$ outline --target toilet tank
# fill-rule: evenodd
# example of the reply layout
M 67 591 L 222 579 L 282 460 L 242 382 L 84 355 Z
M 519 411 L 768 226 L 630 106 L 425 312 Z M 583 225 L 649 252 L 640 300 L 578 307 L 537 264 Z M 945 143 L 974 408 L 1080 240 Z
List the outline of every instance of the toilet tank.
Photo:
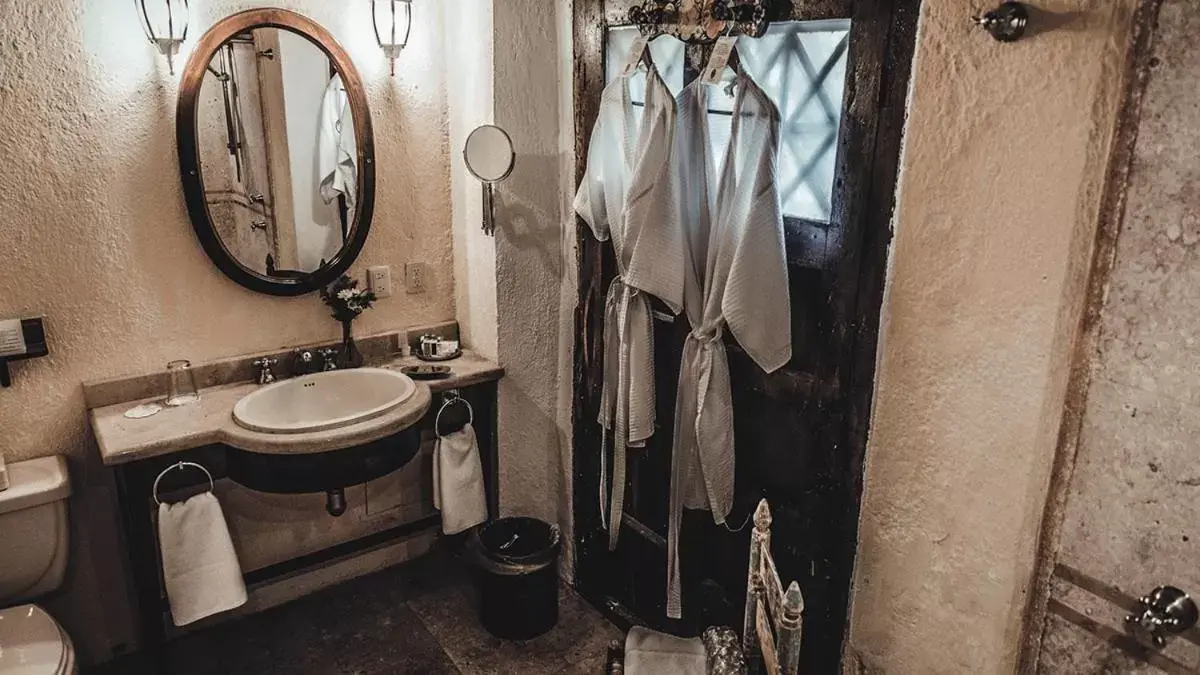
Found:
M 71 494 L 65 457 L 55 456 L 7 464 L 11 487 L 0 492 L 0 562 L 0 608 L 31 600 L 57 589 L 63 581 L 68 557 L 67 499 Z

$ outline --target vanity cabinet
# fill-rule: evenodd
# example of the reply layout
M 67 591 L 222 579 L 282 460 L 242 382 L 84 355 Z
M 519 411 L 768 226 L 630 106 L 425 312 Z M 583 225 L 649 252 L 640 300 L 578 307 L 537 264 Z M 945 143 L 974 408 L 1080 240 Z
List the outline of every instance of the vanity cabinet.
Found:
M 142 659 L 148 672 L 164 672 L 162 649 L 173 631 L 162 576 L 156 524 L 158 506 L 154 488 L 172 501 L 209 489 L 209 473 L 218 487 L 217 493 L 270 496 L 230 482 L 230 460 L 245 453 L 219 441 L 165 449 L 161 439 L 156 450 L 149 450 L 147 434 L 121 436 L 115 431 L 134 427 L 129 420 L 118 422 L 116 418 L 134 403 L 123 403 L 92 410 L 92 419 L 103 459 L 114 471 L 130 569 L 136 595 Z M 496 417 L 498 381 L 504 370 L 468 352 L 460 361 L 450 362 L 455 372 L 446 379 L 427 382 L 432 396 L 430 405 L 420 420 L 404 433 L 420 434 L 420 449 L 409 462 L 381 482 L 400 475 L 399 490 L 419 490 L 421 496 L 414 495 L 390 515 L 382 517 L 366 535 L 321 543 L 326 544 L 300 555 L 247 569 L 246 560 L 242 560 L 250 601 L 248 605 L 253 612 L 256 590 L 371 552 L 420 537 L 430 542 L 440 531 L 440 517 L 431 504 L 431 457 L 436 417 L 446 400 L 458 395 L 470 405 L 483 467 L 490 518 L 498 516 Z M 443 432 L 467 422 L 465 413 L 460 420 L 451 411 L 465 406 L 450 406 L 442 418 Z M 188 461 L 204 467 L 204 471 L 185 465 L 183 470 L 168 470 Z M 234 535 L 240 558 L 245 558 L 235 530 Z M 124 439 L 132 443 L 134 438 L 144 446 L 121 445 Z M 396 367 L 413 359 L 407 358 L 390 365 Z M 316 518 L 334 518 L 323 511 Z M 354 447 L 335 452 L 349 452 L 352 459 Z M 364 500 L 370 489 L 361 487 Z M 346 578 L 364 573 L 360 568 Z

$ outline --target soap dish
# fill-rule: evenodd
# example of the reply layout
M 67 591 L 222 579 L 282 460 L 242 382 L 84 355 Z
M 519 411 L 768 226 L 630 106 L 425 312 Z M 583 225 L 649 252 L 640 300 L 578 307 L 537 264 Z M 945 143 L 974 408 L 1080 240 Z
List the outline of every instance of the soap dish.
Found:
M 414 366 L 407 366 L 400 369 L 401 373 L 415 380 L 434 380 L 448 378 L 452 373 L 451 368 L 447 366 L 429 365 L 416 365 Z
M 163 406 L 157 403 L 152 402 L 139 405 L 124 412 L 124 417 L 128 419 L 143 419 L 154 415 L 163 410 Z

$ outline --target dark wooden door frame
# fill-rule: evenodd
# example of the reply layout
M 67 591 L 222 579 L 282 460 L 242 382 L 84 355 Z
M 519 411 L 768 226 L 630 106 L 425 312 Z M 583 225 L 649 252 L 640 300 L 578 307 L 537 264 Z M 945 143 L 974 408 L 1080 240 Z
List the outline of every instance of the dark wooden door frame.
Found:
M 859 281 L 854 287 L 835 287 L 829 300 L 839 333 L 848 347 L 838 363 L 823 364 L 817 383 L 833 392 L 828 414 L 838 421 L 843 446 L 826 449 L 830 453 L 845 453 L 838 459 L 850 472 L 840 488 L 846 512 L 821 514 L 836 521 L 846 535 L 833 562 L 843 606 L 830 609 L 841 626 L 840 638 L 844 642 L 856 544 L 868 426 L 873 392 L 876 355 L 895 192 L 920 0 L 796 0 L 780 0 L 772 11 L 772 20 L 853 19 L 852 40 L 862 40 L 852 51 L 838 152 L 837 188 L 840 195 L 854 195 L 856 205 L 841 199 L 835 218 L 845 218 L 845 236 L 858 242 L 854 255 L 844 256 L 826 273 L 834 277 L 852 273 Z M 601 381 L 602 347 L 600 343 L 606 288 L 616 269 L 610 250 L 592 237 L 584 223 L 578 223 L 578 302 L 575 316 L 573 509 L 576 544 L 575 579 L 584 597 L 620 616 L 622 607 L 608 599 L 594 581 L 604 571 L 594 568 L 606 552 L 607 539 L 602 533 L 594 486 L 599 470 L 600 439 L 596 422 Z M 583 177 L 589 142 L 604 83 L 605 32 L 608 26 L 622 25 L 631 0 L 578 0 L 574 2 L 574 84 L 577 182 Z M 806 641 L 804 661 L 813 672 L 829 672 L 840 659 L 841 645 Z

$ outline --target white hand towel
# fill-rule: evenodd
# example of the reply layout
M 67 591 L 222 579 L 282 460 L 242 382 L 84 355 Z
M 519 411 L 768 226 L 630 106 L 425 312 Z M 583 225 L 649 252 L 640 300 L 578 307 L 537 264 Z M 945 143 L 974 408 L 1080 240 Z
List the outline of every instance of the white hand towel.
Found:
M 174 625 L 183 626 L 212 615 L 239 607 L 247 601 L 246 587 L 224 516 L 217 498 L 209 491 L 175 504 L 159 504 L 158 527 L 165 585 Z
M 704 675 L 707 671 L 707 658 L 704 644 L 699 638 L 685 639 L 658 632 L 639 626 L 634 626 L 627 635 L 625 643 L 624 666 L 626 675 Z
M 456 534 L 486 521 L 488 516 L 482 469 L 476 437 L 471 424 L 466 424 L 463 428 L 450 434 L 438 437 L 434 448 L 433 469 L 434 503 L 441 512 L 444 534 Z

